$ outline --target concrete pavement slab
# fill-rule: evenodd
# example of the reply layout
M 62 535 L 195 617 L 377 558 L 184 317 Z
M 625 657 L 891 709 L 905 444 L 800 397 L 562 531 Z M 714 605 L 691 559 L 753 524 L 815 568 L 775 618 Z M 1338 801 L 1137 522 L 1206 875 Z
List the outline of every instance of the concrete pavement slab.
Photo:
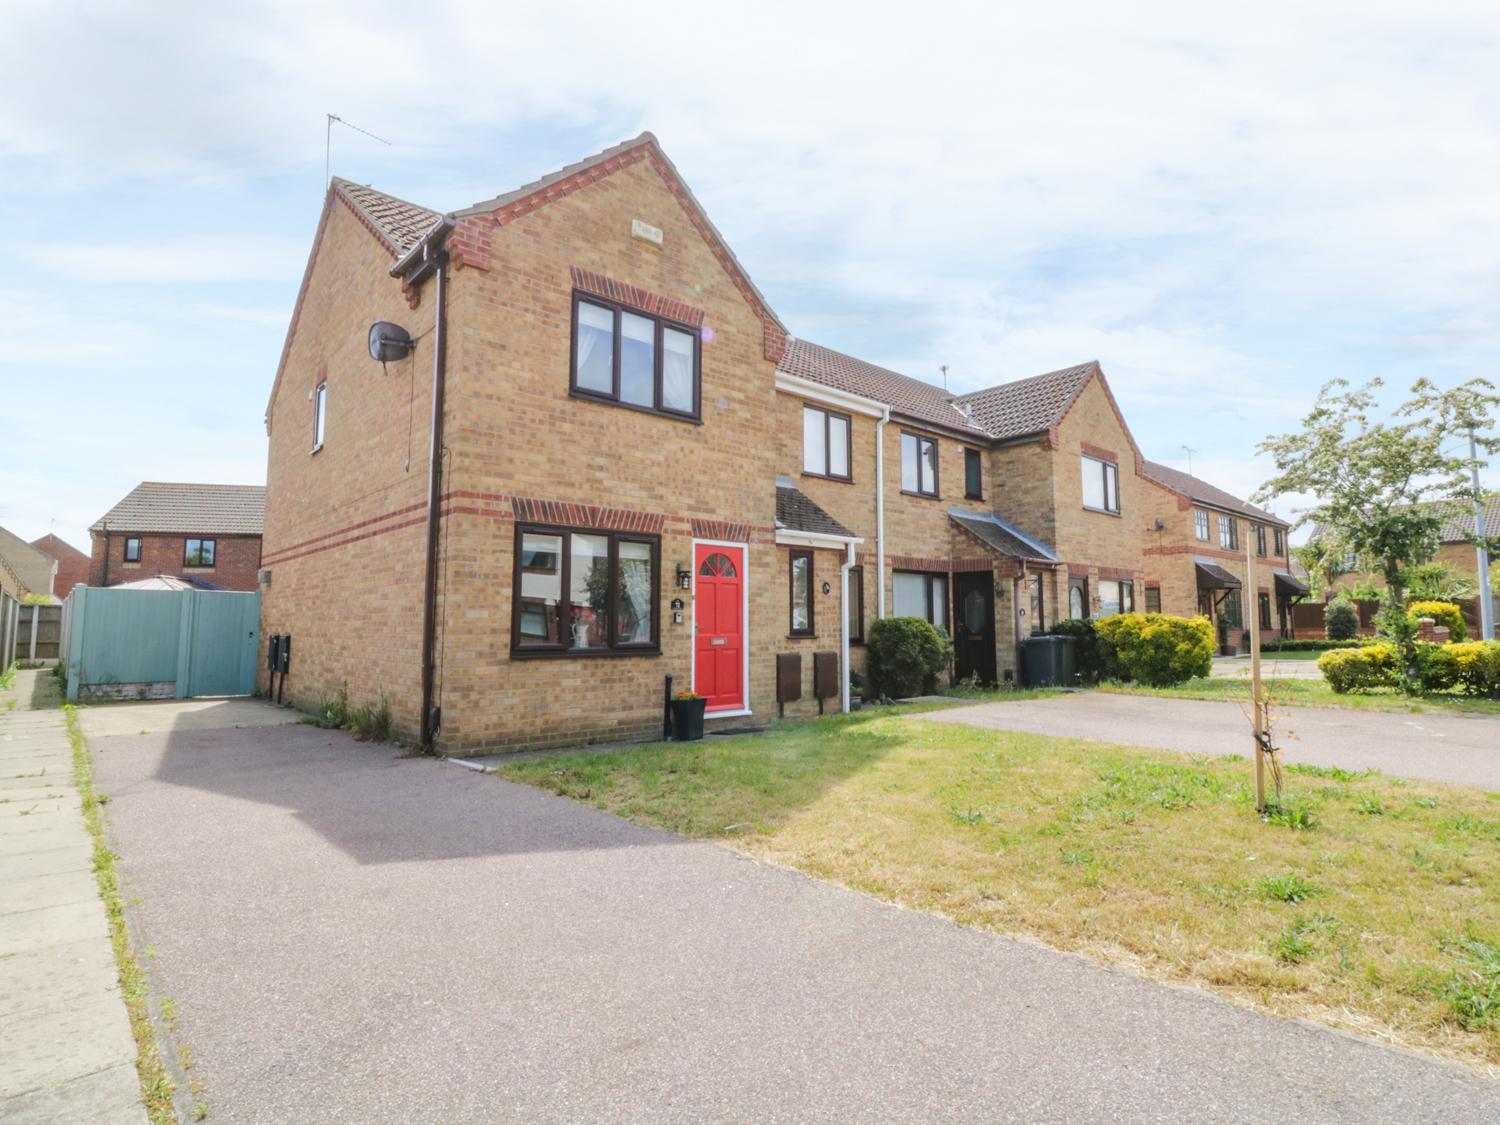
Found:
M 133 1066 L 137 1051 L 120 995 L 111 991 L 79 997 L 64 1007 L 32 1008 L 18 1013 L 0 1012 L 0 1058 L 6 1060 L 0 1070 L 0 1098 L 9 1098 L 124 1064 Z
M 63 873 L 39 875 L 21 879 L 5 884 L 5 892 L 0 904 L 0 916 L 8 914 L 81 902 L 98 902 L 98 887 L 93 873 L 88 870 L 75 870 Z
M 6 1122 L 15 1125 L 76 1125 L 82 1121 L 92 1125 L 144 1125 L 147 1115 L 138 1100 L 139 1080 L 133 1063 L 126 1063 L 14 1097 L 0 1104 Z
M 69 1005 L 78 997 L 102 993 L 118 988 L 118 977 L 112 949 L 90 938 L 55 944 L 28 952 L 0 957 L 0 995 L 5 998 L 4 1011 L 16 1013 Z
M 15 881 L 35 876 L 67 871 L 92 869 L 92 849 L 87 841 L 75 840 L 56 847 L 33 850 L 29 849 L 12 854 L 0 854 L 0 887 L 6 887 Z

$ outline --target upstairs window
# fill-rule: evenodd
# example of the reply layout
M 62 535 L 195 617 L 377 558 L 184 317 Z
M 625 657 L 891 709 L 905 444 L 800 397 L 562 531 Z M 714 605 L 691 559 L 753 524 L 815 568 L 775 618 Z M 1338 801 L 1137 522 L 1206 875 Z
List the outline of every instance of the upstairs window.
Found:
M 966 499 L 983 499 L 982 476 L 982 456 L 979 450 L 972 449 L 965 449 L 965 475 Z
M 1221 515 L 1218 519 L 1220 545 L 1223 550 L 1236 550 L 1238 546 L 1237 521 L 1233 517 Z
M 1257 555 L 1263 557 L 1267 554 L 1266 529 L 1264 525 L 1256 524 L 1255 527 L 1256 547 Z
M 315 390 L 314 397 L 313 443 L 310 452 L 316 453 L 323 447 L 324 441 L 326 421 L 327 385 L 326 381 L 319 383 Z
M 809 406 L 803 406 L 804 473 L 846 481 L 850 479 L 850 432 L 851 420 L 849 416 Z
M 1285 546 L 1282 529 L 1276 527 L 1273 531 L 1274 553 L 1279 557 L 1285 555 Z
M 933 439 L 910 433 L 901 433 L 901 486 L 903 492 L 934 498 L 938 497 L 938 443 Z
M 216 541 L 212 539 L 204 539 L 190 538 L 185 540 L 184 560 L 182 564 L 186 567 L 197 567 L 212 568 L 215 564 Z
M 1116 514 L 1120 514 L 1120 504 L 1118 490 L 1118 466 L 1112 462 L 1084 455 L 1081 459 L 1083 502 L 1085 508 Z
M 665 319 L 649 316 L 602 299 L 575 293 L 570 388 L 573 394 L 671 416 L 698 419 L 700 396 L 700 343 L 698 331 Z
M 1207 542 L 1210 538 L 1210 526 L 1208 513 L 1203 510 L 1194 510 L 1194 523 L 1196 538 L 1201 541 Z
M 125 539 L 124 546 L 124 562 L 141 562 L 141 539 L 137 537 L 131 537 Z

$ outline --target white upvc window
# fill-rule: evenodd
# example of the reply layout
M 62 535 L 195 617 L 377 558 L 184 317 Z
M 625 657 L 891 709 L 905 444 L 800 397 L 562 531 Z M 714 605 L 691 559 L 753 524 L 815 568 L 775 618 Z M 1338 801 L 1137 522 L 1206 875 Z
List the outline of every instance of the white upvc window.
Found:
M 327 385 L 325 380 L 319 383 L 314 392 L 314 426 L 313 443 L 311 451 L 315 453 L 323 447 L 326 427 Z
M 1118 464 L 1087 455 L 1081 455 L 1083 505 L 1087 508 L 1117 514 L 1121 513 L 1118 487 Z

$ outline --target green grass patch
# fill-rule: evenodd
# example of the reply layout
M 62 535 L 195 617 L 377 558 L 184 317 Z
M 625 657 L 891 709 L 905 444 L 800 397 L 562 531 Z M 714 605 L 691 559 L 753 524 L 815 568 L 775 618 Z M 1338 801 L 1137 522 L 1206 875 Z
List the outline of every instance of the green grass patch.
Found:
M 1251 763 L 917 720 L 918 706 L 784 723 L 767 735 L 544 757 L 497 764 L 500 775 L 688 836 L 717 840 L 751 855 L 968 925 L 1031 937 L 1157 977 L 1201 985 L 1283 1015 L 1324 1020 L 1458 1057 L 1500 1065 L 1500 1030 L 1493 1013 L 1493 965 L 1482 943 L 1500 934 L 1500 810 L 1486 792 L 1328 767 L 1287 770 L 1283 798 L 1264 819 L 1255 813 Z
M 162 1058 L 147 1006 L 147 983 L 131 944 L 124 916 L 124 906 L 115 869 L 115 857 L 104 841 L 102 803 L 94 788 L 92 759 L 73 704 L 62 707 L 71 747 L 75 779 L 82 801 L 83 814 L 92 839 L 93 867 L 100 894 L 106 907 L 111 942 L 117 966 L 121 993 L 126 1005 L 137 1052 L 136 1063 L 143 1101 L 153 1125 L 171 1125 L 177 1120 L 173 1102 L 175 1087 Z

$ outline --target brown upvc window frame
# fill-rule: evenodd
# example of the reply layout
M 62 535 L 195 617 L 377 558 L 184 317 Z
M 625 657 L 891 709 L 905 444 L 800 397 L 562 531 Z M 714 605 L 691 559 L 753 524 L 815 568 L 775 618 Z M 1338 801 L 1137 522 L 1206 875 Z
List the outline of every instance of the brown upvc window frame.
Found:
M 1194 528 L 1196 540 L 1207 543 L 1212 541 L 1212 533 L 1209 513 L 1201 508 L 1194 508 Z
M 702 336 L 701 329 L 575 288 L 572 293 L 569 345 L 569 396 L 697 424 L 702 424 Z M 594 389 L 579 386 L 577 369 L 579 310 L 581 302 L 611 311 L 613 315 L 612 392 L 608 394 Z M 653 322 L 653 406 L 625 401 L 621 397 L 622 314 L 628 314 Z M 693 407 L 690 413 L 663 404 L 664 327 L 690 335 L 693 341 Z
M 983 460 L 981 450 L 970 448 L 964 448 L 965 464 L 965 499 L 983 500 Z M 977 487 L 973 486 L 977 480 Z
M 913 431 L 901 430 L 898 446 L 898 466 L 901 476 L 901 494 L 929 499 L 940 499 L 940 471 L 941 455 L 938 439 Z M 904 457 L 905 444 L 909 437 L 916 442 L 917 456 L 917 490 L 905 488 Z M 929 492 L 921 488 L 924 462 L 922 453 L 924 444 L 932 446 L 932 488 Z
M 1266 526 L 1262 524 L 1255 524 L 1256 552 L 1258 557 L 1265 557 L 1267 553 L 1267 547 Z
M 141 537 L 126 537 L 123 546 L 123 562 L 136 563 L 141 562 L 142 542 Z M 132 552 L 132 543 L 134 547 Z
M 924 580 L 923 594 L 925 606 L 924 620 L 951 635 L 952 620 L 951 616 L 952 576 L 948 572 L 916 570 L 899 568 L 892 570 L 892 608 L 894 616 L 895 586 L 895 576 L 900 575 L 908 575 L 920 577 Z M 935 590 L 936 583 L 941 583 L 941 604 L 943 608 L 943 620 L 941 624 L 933 620 L 935 606 L 940 602 Z
M 788 592 L 789 596 L 788 637 L 803 638 L 816 636 L 815 605 L 814 550 L 805 548 L 794 548 L 789 551 L 788 562 Z M 807 626 L 800 628 L 796 626 L 794 614 L 796 609 L 797 594 L 796 585 L 796 563 L 799 558 L 806 558 L 806 583 Z
M 513 575 L 512 590 L 510 655 L 512 659 L 563 659 L 660 655 L 661 601 L 661 536 L 656 534 L 518 521 L 514 529 L 512 564 Z M 608 542 L 608 563 L 611 575 L 606 613 L 607 627 L 605 648 L 572 648 L 569 625 L 571 618 L 571 537 L 574 533 L 606 538 Z M 570 638 L 561 642 L 522 642 L 520 631 L 520 618 L 523 543 L 525 534 L 559 536 L 559 563 L 560 595 L 554 610 L 559 637 Z M 651 638 L 648 643 L 617 641 L 619 546 L 621 542 L 644 543 L 651 547 Z
M 1282 557 L 1286 554 L 1285 547 L 1285 539 L 1284 534 L 1281 528 L 1273 528 L 1273 534 L 1274 552 L 1277 557 Z
M 804 431 L 804 444 L 802 464 L 802 475 L 852 484 L 853 436 L 853 424 L 851 415 L 803 402 Z M 808 412 L 823 414 L 823 433 L 824 471 L 820 473 L 807 468 L 807 452 L 805 442 L 805 419 Z M 832 471 L 832 422 L 835 418 L 843 421 L 846 429 L 845 455 L 846 459 L 845 472 L 841 474 Z
M 216 538 L 206 538 L 194 537 L 184 539 L 183 564 L 184 568 L 213 569 L 216 565 Z M 189 544 L 198 543 L 197 561 L 192 561 Z M 202 561 L 204 545 L 208 546 L 208 562 Z
M 1222 550 L 1237 551 L 1239 546 L 1238 521 L 1234 516 L 1221 513 L 1218 517 L 1219 545 Z
M 1161 589 L 1159 585 L 1147 585 L 1144 591 L 1144 598 L 1145 612 L 1161 614 Z
M 1271 604 L 1271 595 L 1266 592 L 1257 592 L 1257 598 L 1259 627 L 1263 630 L 1269 630 L 1274 629 Z
M 853 618 L 850 624 L 849 639 L 850 644 L 864 645 L 865 641 L 864 598 L 863 581 L 864 573 L 863 566 L 857 565 L 848 569 L 849 582 L 848 589 L 849 603 L 845 610 L 847 616 L 852 610 Z

